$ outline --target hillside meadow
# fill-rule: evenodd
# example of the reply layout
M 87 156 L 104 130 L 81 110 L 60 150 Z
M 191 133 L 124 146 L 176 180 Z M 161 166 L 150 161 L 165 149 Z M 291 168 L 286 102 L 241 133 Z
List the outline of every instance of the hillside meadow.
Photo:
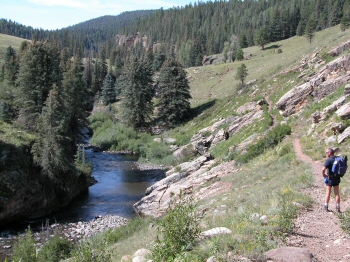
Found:
M 199 67 L 194 67 L 187 69 L 191 89 L 193 114 L 192 118 L 186 123 L 157 136 L 133 133 L 124 127 L 114 125 L 113 119 L 118 119 L 119 109 L 117 102 L 112 108 L 100 108 L 90 118 L 90 122 L 96 132 L 92 140 L 103 142 L 107 135 L 116 132 L 128 134 L 124 142 L 130 142 L 136 147 L 144 147 L 164 149 L 152 141 L 156 137 L 176 138 L 179 145 L 185 145 L 195 133 L 219 120 L 236 114 L 236 109 L 247 102 L 265 99 L 269 104 L 262 119 L 242 130 L 210 151 L 219 165 L 223 162 L 232 160 L 230 148 L 252 140 L 256 142 L 267 133 L 271 126 L 284 121 L 292 127 L 292 133 L 274 148 L 267 149 L 261 154 L 247 163 L 239 165 L 240 171 L 223 178 L 223 182 L 230 184 L 231 190 L 192 204 L 199 214 L 192 221 L 198 219 L 198 226 L 201 232 L 215 227 L 227 227 L 234 233 L 195 242 L 193 246 L 185 247 L 177 257 L 177 261 L 204 261 L 213 255 L 220 261 L 226 261 L 226 256 L 230 251 L 237 259 L 241 256 L 262 260 L 264 251 L 285 245 L 285 239 L 292 230 L 293 220 L 301 209 L 309 208 L 312 203 L 311 199 L 302 193 L 302 189 L 312 186 L 314 182 L 312 171 L 310 166 L 296 158 L 293 149 L 292 142 L 295 137 L 300 137 L 303 145 L 303 150 L 315 160 L 325 161 L 323 153 L 326 145 L 322 139 L 331 135 L 327 127 L 331 121 L 341 121 L 332 115 L 325 123 L 316 126 L 312 136 L 307 134 L 312 125 L 311 114 L 326 107 L 341 96 L 344 88 L 340 88 L 333 94 L 320 101 L 312 101 L 299 113 L 286 119 L 282 118 L 274 106 L 281 96 L 303 80 L 298 73 L 286 71 L 298 65 L 303 58 L 309 59 L 317 52 L 328 62 L 332 60 L 326 53 L 331 49 L 350 37 L 350 29 L 341 33 L 339 25 L 316 33 L 311 44 L 303 37 L 294 37 L 286 40 L 268 44 L 264 50 L 256 46 L 244 49 L 245 56 L 250 55 L 250 59 L 245 61 Z M 136 218 L 124 227 L 114 229 L 86 240 L 74 248 L 72 261 L 120 261 L 123 256 L 132 254 L 141 247 L 153 250 L 155 241 L 159 238 L 165 242 L 170 241 L 159 231 L 161 218 Z M 236 70 L 242 63 L 246 64 L 248 71 L 246 82 L 255 81 L 243 89 L 237 88 L 238 82 L 235 78 Z M 172 155 L 167 152 L 160 157 L 147 159 L 158 163 L 177 164 L 169 160 Z M 342 198 L 349 198 L 350 186 L 348 179 L 342 181 Z M 339 146 L 344 154 L 349 154 L 350 141 L 339 145 L 335 142 L 328 146 Z M 268 224 L 262 224 L 257 217 L 265 215 L 269 218 Z M 172 221 L 181 219 L 185 214 L 177 214 Z M 119 139 L 109 137 L 109 146 Z M 306 68 L 307 75 L 316 69 Z M 280 48 L 283 52 L 277 53 L 275 48 Z M 146 161 L 146 157 L 141 157 L 141 161 Z M 167 158 L 168 163 L 162 157 Z

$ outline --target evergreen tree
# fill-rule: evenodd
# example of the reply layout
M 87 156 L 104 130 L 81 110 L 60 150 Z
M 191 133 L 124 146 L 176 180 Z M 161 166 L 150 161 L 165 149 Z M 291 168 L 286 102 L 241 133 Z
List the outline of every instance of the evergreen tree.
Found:
M 101 91 L 100 76 L 100 66 L 97 60 L 96 59 L 94 69 L 92 77 L 91 89 L 94 95 L 100 92 Z
M 160 52 L 155 55 L 154 60 L 152 66 L 152 70 L 155 72 L 159 70 L 166 59 L 166 55 L 162 52 Z
M 238 41 L 241 48 L 244 48 L 248 47 L 248 41 L 246 35 L 243 33 L 242 32 L 239 36 L 239 37 Z
M 340 22 L 340 27 L 341 31 L 344 31 L 350 27 L 350 20 L 348 16 L 344 15 Z
M 55 84 L 60 85 L 62 77 L 60 67 L 59 51 L 48 42 L 42 42 L 34 41 L 27 49 L 21 57 L 20 66 L 16 81 L 17 89 L 16 102 L 19 109 L 19 123 L 25 128 L 29 130 L 35 130 L 36 126 L 36 122 L 40 115 L 44 104 L 53 85 Z
M 161 69 L 158 81 L 159 87 L 159 112 L 158 117 L 166 123 L 171 126 L 181 123 L 185 118 L 189 116 L 190 112 L 190 104 L 189 100 L 191 99 L 189 83 L 186 77 L 186 73 L 179 62 L 173 59 L 167 59 L 164 63 Z
M 42 167 L 44 174 L 45 174 L 53 178 L 54 177 L 62 172 L 67 172 L 71 167 L 71 163 L 67 149 L 68 138 L 65 134 L 67 126 L 66 117 L 66 112 L 63 101 L 61 89 L 56 85 L 54 85 L 46 101 L 41 114 L 38 120 L 38 124 L 39 136 L 33 145 L 32 150 L 34 161 Z
M 100 58 L 101 62 L 100 75 L 100 79 L 99 77 L 101 84 L 102 82 L 105 78 L 108 72 L 108 67 L 106 53 L 105 47 L 104 49 L 103 47 Z
M 6 122 L 10 122 L 12 118 L 12 111 L 10 106 L 6 101 L 2 100 L 0 102 L 0 120 L 2 120 Z
M 119 84 L 122 91 L 123 98 L 122 102 L 123 118 L 127 124 L 136 128 L 146 125 L 150 121 L 153 111 L 153 105 L 152 100 L 154 96 L 154 89 L 152 77 L 152 70 L 149 66 L 147 62 L 142 62 L 136 59 L 134 59 L 130 64 L 125 67 L 124 72 L 120 79 Z
M 314 20 L 312 19 L 310 19 L 307 24 L 305 30 L 305 36 L 308 40 L 311 45 L 312 40 L 314 36 L 315 30 L 315 25 L 316 27 Z
M 244 87 L 244 82 L 246 78 L 248 75 L 248 71 L 245 64 L 244 63 L 242 64 L 237 69 L 237 70 L 236 74 L 235 79 L 241 81 L 241 86 Z
M 104 80 L 102 90 L 102 100 L 105 105 L 108 105 L 113 103 L 116 101 L 116 97 L 115 84 L 113 78 L 109 72 Z
M 255 43 L 263 48 L 261 49 L 264 50 L 265 45 L 269 43 L 270 42 L 270 38 L 268 30 L 266 26 L 262 26 L 258 31 L 255 36 Z
M 84 83 L 81 69 L 82 69 L 81 64 L 77 57 L 73 61 L 71 68 L 64 74 L 64 78 L 62 82 L 63 93 L 65 110 L 68 117 L 67 122 L 66 132 L 66 136 L 70 138 L 70 144 L 66 146 L 70 148 L 69 152 L 71 157 L 73 157 L 76 151 L 76 145 L 84 141 L 83 128 L 87 126 L 86 112 L 87 104 L 87 96 L 88 92 Z
M 4 56 L 4 69 L 5 73 L 4 75 L 4 79 L 7 79 L 11 85 L 14 85 L 16 80 L 18 71 L 19 69 L 19 61 L 15 50 L 10 46 L 6 49 Z
M 244 60 L 244 53 L 242 49 L 240 48 L 239 48 L 236 53 L 235 55 L 235 59 L 238 61 L 240 61 Z

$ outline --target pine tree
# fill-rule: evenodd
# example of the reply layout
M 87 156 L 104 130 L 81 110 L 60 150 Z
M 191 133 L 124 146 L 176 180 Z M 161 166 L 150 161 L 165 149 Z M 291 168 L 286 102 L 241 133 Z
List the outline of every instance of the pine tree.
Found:
M 124 72 L 120 79 L 119 84 L 122 91 L 123 98 L 122 103 L 123 114 L 123 118 L 127 124 L 136 128 L 147 125 L 151 119 L 153 111 L 153 104 L 152 100 L 154 96 L 154 89 L 152 77 L 152 70 L 149 66 L 147 62 L 142 62 L 136 59 L 134 59 L 130 64 L 125 67 Z
M 248 71 L 245 64 L 243 64 L 245 63 L 241 64 L 241 66 L 237 68 L 237 72 L 235 78 L 237 80 L 241 81 L 241 87 L 244 87 L 244 82 L 246 78 L 248 75 Z
M 101 92 L 102 97 L 101 97 L 104 104 L 107 105 L 114 103 L 116 100 L 115 82 L 114 82 L 113 78 L 109 72 L 104 80 L 102 90 L 102 94 Z
M 2 100 L 0 102 L 0 120 L 2 120 L 6 122 L 10 122 L 12 118 L 12 111 L 10 106 L 6 101 Z
M 255 36 L 255 43 L 263 48 L 261 49 L 264 50 L 265 45 L 269 43 L 270 42 L 270 38 L 268 30 L 266 26 L 262 26 L 258 31 Z
M 60 64 L 59 51 L 48 42 L 33 42 L 27 49 L 21 57 L 20 66 L 16 81 L 17 89 L 16 103 L 19 109 L 19 123 L 25 128 L 29 130 L 35 130 L 36 126 L 36 122 L 40 115 L 44 104 L 53 85 L 55 84 L 60 85 L 62 76 L 59 64 Z
M 186 77 L 186 73 L 179 62 L 173 59 L 167 59 L 164 63 L 161 69 L 158 81 L 159 87 L 159 112 L 158 117 L 164 121 L 167 124 L 171 126 L 178 124 L 185 120 L 190 114 L 190 104 L 189 100 L 191 99 L 189 83 Z
M 314 36 L 315 31 L 315 27 L 316 25 L 313 19 L 310 19 L 307 24 L 305 30 L 305 36 L 308 40 L 311 45 L 312 40 Z
M 12 86 L 15 85 L 15 80 L 16 82 L 17 75 L 19 68 L 19 62 L 18 57 L 15 50 L 10 46 L 6 49 L 4 56 L 4 69 L 5 73 L 4 75 L 4 79 L 7 79 Z
M 66 132 L 66 136 L 70 138 L 70 143 L 68 146 L 70 149 L 70 153 L 72 157 L 76 153 L 76 145 L 84 141 L 84 135 L 82 132 L 83 128 L 87 126 L 86 111 L 86 107 L 88 91 L 82 77 L 81 64 L 77 57 L 75 58 L 70 69 L 64 74 L 64 78 L 62 82 L 63 93 L 65 109 L 68 117 L 67 122 Z
M 100 79 L 99 77 L 101 84 L 102 82 L 105 78 L 108 72 L 108 67 L 106 53 L 105 47 L 104 49 L 103 47 L 100 58 L 101 62 L 100 75 Z
M 38 120 L 39 134 L 38 138 L 33 145 L 32 150 L 34 161 L 42 167 L 44 174 L 45 174 L 51 177 L 55 177 L 62 172 L 67 172 L 72 166 L 71 164 L 69 150 L 67 153 L 67 146 L 69 139 L 65 134 L 67 126 L 66 112 L 63 101 L 62 94 L 62 90 L 56 85 L 54 85 L 46 101 L 41 114 Z

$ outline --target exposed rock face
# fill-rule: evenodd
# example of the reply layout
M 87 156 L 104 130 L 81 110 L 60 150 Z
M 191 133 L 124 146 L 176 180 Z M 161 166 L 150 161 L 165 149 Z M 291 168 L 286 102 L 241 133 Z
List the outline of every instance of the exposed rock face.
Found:
M 343 52 L 345 50 L 346 50 L 350 49 L 350 40 L 347 41 L 342 43 L 341 44 L 330 51 L 328 53 L 332 56 L 337 56 Z
M 192 147 L 196 149 L 198 153 L 202 155 L 207 152 L 208 148 L 212 148 L 221 142 L 226 140 L 237 132 L 244 127 L 251 124 L 255 121 L 263 116 L 263 112 L 262 107 L 266 102 L 266 101 L 261 100 L 257 102 L 250 102 L 240 107 L 237 111 L 239 113 L 247 113 L 240 117 L 234 116 L 223 119 L 216 122 L 211 126 L 205 128 L 199 131 L 191 138 L 190 142 Z M 182 153 L 179 152 L 184 150 L 184 147 L 182 149 L 174 153 L 174 157 L 177 157 L 179 155 L 185 155 Z M 228 127 L 222 128 L 223 125 L 229 125 Z
M 339 135 L 337 140 L 339 144 L 343 142 L 344 142 L 344 140 L 348 138 L 349 136 L 350 138 L 350 127 L 349 127 L 345 129 L 342 134 Z
M 344 105 L 348 96 L 349 95 L 345 95 L 340 98 L 332 103 L 332 104 L 323 109 L 322 112 L 316 111 L 313 115 L 312 113 L 313 121 L 314 123 L 318 123 L 321 121 L 325 120 L 328 114 L 332 113 L 339 109 L 340 107 Z
M 78 177 L 71 174 L 67 174 L 64 180 L 53 180 L 40 174 L 40 169 L 34 165 L 30 151 L 30 146 L 23 146 L 19 148 L 10 148 L 6 150 L 6 154 L 1 158 L 0 165 L 0 189 L 1 193 L 0 202 L 0 225 L 19 220 L 38 218 L 57 210 L 66 205 L 74 198 L 83 192 L 87 190 L 91 184 L 84 176 Z M 0 150 L 0 156 L 1 156 L 5 150 Z M 6 165 L 6 169 L 2 168 Z
M 301 261 L 308 262 L 315 262 L 317 261 L 309 250 L 303 248 L 291 247 L 282 247 L 265 252 L 265 256 L 267 260 L 271 260 L 275 262 L 297 262 Z
M 339 108 L 336 112 L 337 115 L 343 119 L 348 119 L 350 116 L 350 102 L 349 102 L 345 104 Z
M 348 55 L 338 58 L 331 62 L 319 71 L 319 73 L 309 78 L 307 82 L 302 84 L 295 87 L 288 92 L 282 96 L 276 104 L 276 108 L 279 109 L 281 114 L 286 117 L 291 115 L 297 112 L 307 104 L 307 99 L 311 94 L 315 100 L 319 100 L 323 98 L 333 92 L 339 87 L 347 83 L 350 79 L 350 74 L 341 75 L 341 72 L 346 72 L 350 65 L 350 56 Z
M 219 63 L 222 63 L 222 57 L 217 55 L 212 55 L 208 56 L 205 56 L 202 61 L 202 64 L 203 66 L 208 65 Z
M 190 166 L 188 170 L 192 169 L 191 173 L 186 170 L 180 173 L 174 173 L 162 180 L 158 182 L 147 190 L 148 195 L 143 198 L 134 205 L 134 210 L 139 214 L 146 216 L 160 216 L 166 209 L 172 201 L 174 201 L 181 191 L 183 195 L 191 193 L 195 199 L 201 199 L 218 194 L 231 189 L 232 184 L 224 183 L 220 181 L 221 177 L 240 171 L 235 166 L 233 161 L 224 163 L 211 169 L 210 169 L 216 162 L 212 160 L 208 160 L 200 165 L 195 165 L 197 169 L 195 170 Z M 203 187 L 208 181 L 213 181 L 209 186 Z

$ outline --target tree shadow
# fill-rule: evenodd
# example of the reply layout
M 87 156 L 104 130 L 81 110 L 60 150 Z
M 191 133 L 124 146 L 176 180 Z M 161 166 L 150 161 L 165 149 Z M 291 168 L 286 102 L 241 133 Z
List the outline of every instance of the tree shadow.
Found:
M 281 47 L 283 45 L 277 45 L 276 44 L 263 48 L 266 50 L 276 49 Z
M 203 104 L 198 106 L 191 109 L 191 113 L 190 120 L 191 120 L 197 117 L 201 114 L 206 110 L 210 108 L 215 105 L 216 101 L 216 99 L 209 101 Z

